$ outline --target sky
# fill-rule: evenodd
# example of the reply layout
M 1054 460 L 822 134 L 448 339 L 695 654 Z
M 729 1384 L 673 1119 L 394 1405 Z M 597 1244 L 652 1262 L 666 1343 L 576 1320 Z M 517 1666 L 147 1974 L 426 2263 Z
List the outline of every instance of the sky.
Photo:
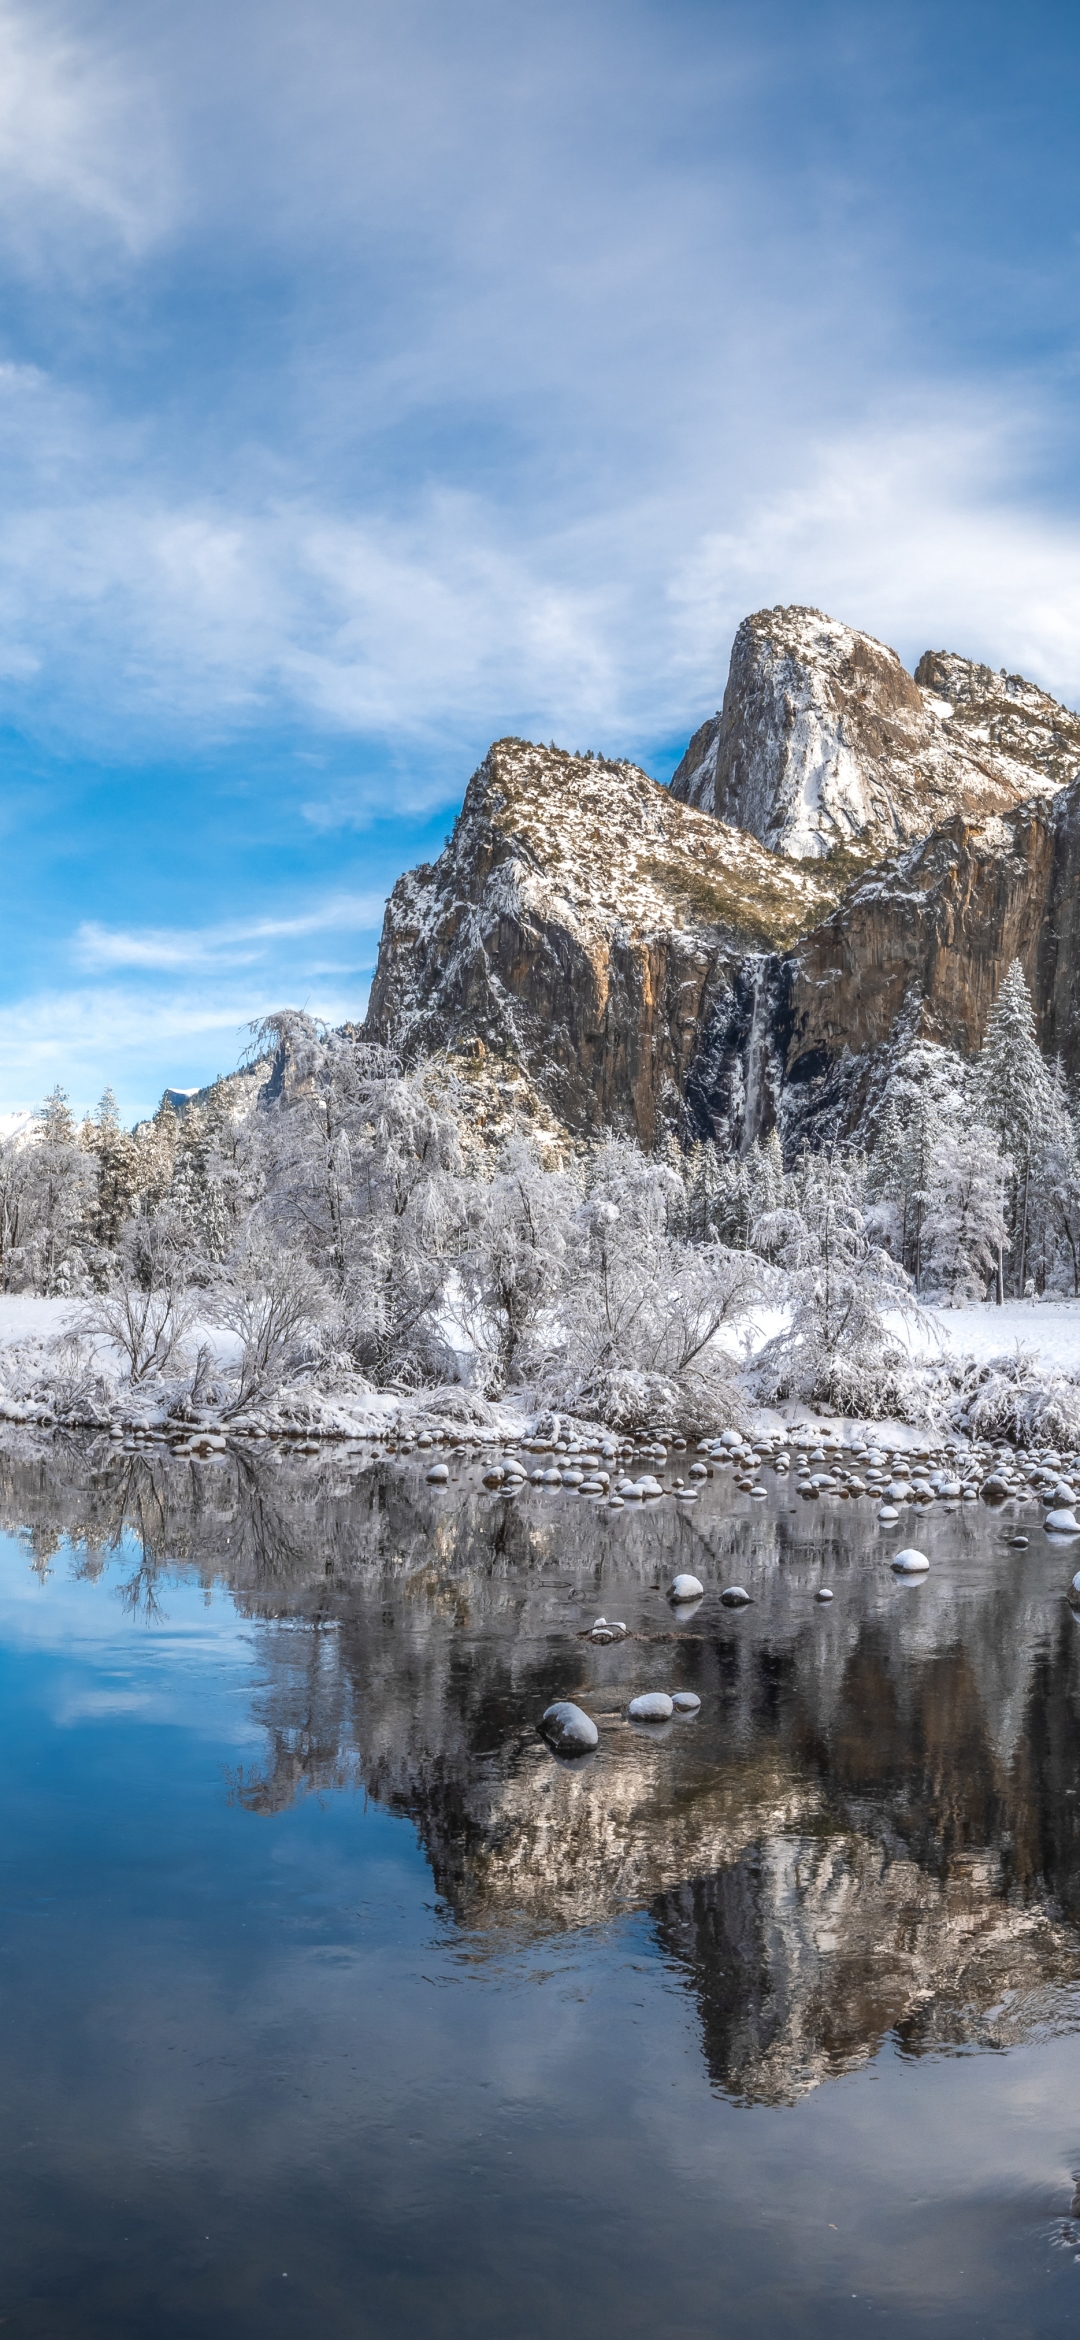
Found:
M 488 742 L 509 732 L 632 758 L 665 781 L 696 726 L 719 705 L 739 617 L 777 601 L 814 604 L 889 641 L 910 665 L 931 645 L 1019 671 L 1080 705 L 1080 464 L 1077 447 L 1080 21 L 1075 7 L 915 0 L 528 0 L 0 0 L 0 1082 L 0 1112 L 33 1105 L 59 1081 L 81 1111 L 111 1082 L 127 1121 L 236 1063 L 251 1019 L 289 1004 L 336 1022 L 363 1013 L 386 893 L 401 870 L 436 853 Z

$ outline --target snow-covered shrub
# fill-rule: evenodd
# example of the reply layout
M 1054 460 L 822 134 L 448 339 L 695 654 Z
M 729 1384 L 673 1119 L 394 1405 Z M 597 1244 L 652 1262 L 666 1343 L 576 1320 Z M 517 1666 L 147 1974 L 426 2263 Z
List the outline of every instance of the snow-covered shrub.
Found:
M 792 1397 L 821 1409 L 847 1415 L 897 1414 L 908 1419 L 924 1404 L 919 1377 L 906 1351 L 885 1325 L 885 1312 L 915 1312 L 905 1272 L 872 1237 L 865 1208 L 865 1159 L 854 1151 L 832 1144 L 816 1156 L 805 1152 L 794 1169 L 788 1203 L 758 1226 L 754 1241 L 786 1271 L 790 1323 L 761 1350 L 755 1370 L 761 1395 L 772 1402 Z
M 653 1423 L 675 1429 L 726 1424 L 742 1412 L 742 1401 L 730 1355 L 716 1336 L 774 1281 L 759 1258 L 715 1242 L 689 1245 L 679 1231 L 685 1212 L 685 1189 L 674 1165 L 647 1157 L 626 1141 L 612 1141 L 597 1154 L 585 1197 L 577 1209 L 569 1247 L 570 1263 L 557 1333 L 542 1380 L 548 1402 L 628 1431 Z
M 229 1264 L 228 1275 L 215 1296 L 215 1314 L 219 1322 L 238 1334 L 242 1350 L 233 1377 L 233 1394 L 228 1410 L 237 1412 L 266 1395 L 281 1381 L 297 1350 L 301 1335 L 320 1319 L 325 1303 L 325 1291 L 318 1277 L 303 1258 L 280 1250 L 263 1234 L 253 1232 Z
M 1044 1443 L 1072 1448 L 1080 1443 L 1080 1381 L 1050 1365 L 1034 1351 L 1018 1343 L 1015 1350 L 967 1368 L 953 1412 L 963 1418 L 973 1435 L 1029 1445 Z

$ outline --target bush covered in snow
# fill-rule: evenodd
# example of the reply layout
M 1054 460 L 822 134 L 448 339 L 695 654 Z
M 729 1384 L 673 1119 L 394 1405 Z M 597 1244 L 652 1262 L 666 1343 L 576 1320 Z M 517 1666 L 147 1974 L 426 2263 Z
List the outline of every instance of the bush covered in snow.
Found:
M 1008 1440 L 1017 1444 L 1074 1447 L 1080 1444 L 1080 1380 L 1047 1365 L 1033 1350 L 1017 1345 L 1015 1351 L 966 1368 L 953 1412 L 976 1437 Z

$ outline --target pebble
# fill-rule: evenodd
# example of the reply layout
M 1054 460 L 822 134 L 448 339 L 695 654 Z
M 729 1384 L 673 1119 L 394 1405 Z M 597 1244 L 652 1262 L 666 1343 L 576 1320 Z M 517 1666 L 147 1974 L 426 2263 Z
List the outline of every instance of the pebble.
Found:
M 1015 1549 L 1023 1549 L 1027 1548 L 1029 1539 L 1024 1535 L 1014 1535 L 1007 1539 L 1009 1546 Z
M 541 1727 L 546 1738 L 557 1751 L 571 1754 L 591 1751 L 597 1746 L 599 1734 L 596 1724 L 580 1707 L 569 1701 L 558 1701 L 548 1708 L 543 1715 Z
M 742 1586 L 735 1585 L 724 1589 L 721 1593 L 720 1597 L 723 1604 L 730 1607 L 739 1607 L 749 1604 L 750 1596 Z
M 930 1564 L 928 1558 L 915 1548 L 905 1548 L 893 1557 L 891 1565 L 895 1572 L 906 1574 L 922 1574 L 928 1572 Z
M 631 1718 L 638 1721 L 651 1722 L 665 1721 L 671 1718 L 674 1708 L 672 1698 L 663 1692 L 652 1692 L 639 1695 L 630 1702 L 627 1711 Z
M 704 1587 L 698 1579 L 689 1573 L 681 1573 L 674 1579 L 670 1589 L 670 1598 L 676 1602 L 700 1599 L 703 1595 Z
M 688 1714 L 698 1712 L 702 1702 L 696 1693 L 684 1691 L 673 1693 L 671 1703 L 676 1712 Z

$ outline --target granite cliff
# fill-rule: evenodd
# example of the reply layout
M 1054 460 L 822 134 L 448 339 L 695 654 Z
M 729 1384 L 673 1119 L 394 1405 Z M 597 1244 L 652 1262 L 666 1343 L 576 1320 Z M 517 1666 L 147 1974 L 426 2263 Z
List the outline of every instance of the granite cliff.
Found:
M 510 739 L 495 743 L 470 782 L 453 835 L 438 860 L 401 878 L 388 904 L 365 1033 L 411 1058 L 454 1049 L 463 1066 L 490 1058 L 537 1089 L 563 1127 L 581 1136 L 619 1127 L 651 1146 L 662 1126 L 678 1124 L 687 1087 L 718 1011 L 726 1026 L 747 958 L 778 952 L 816 924 L 837 899 L 836 876 L 815 864 L 799 867 L 686 805 L 631 764 L 606 762 Z
M 744 619 L 736 634 L 722 709 L 698 730 L 672 780 L 672 795 L 750 833 L 773 851 L 797 858 L 854 852 L 869 860 L 916 840 L 958 815 L 975 819 L 1010 810 L 1029 797 L 1045 798 L 1080 773 L 1080 719 L 1019 676 L 1001 674 L 946 652 L 926 652 L 911 677 L 893 649 L 815 610 L 794 607 L 766 610 Z
M 650 1147 L 666 1129 L 746 1141 L 779 1120 L 790 1146 L 826 1126 L 855 1127 L 896 1044 L 922 1037 L 973 1051 L 1006 966 L 1018 955 L 1029 976 L 1045 1047 L 1080 1074 L 1080 719 L 1033 685 L 944 652 L 927 652 L 911 677 L 890 649 L 813 611 L 778 609 L 746 619 L 737 634 L 723 710 L 696 735 L 668 791 L 636 767 L 508 739 L 495 743 L 469 785 L 454 832 L 439 860 L 400 879 L 388 905 L 365 1033 L 411 1059 L 451 1052 L 460 1068 L 577 1140 L 623 1130 Z

